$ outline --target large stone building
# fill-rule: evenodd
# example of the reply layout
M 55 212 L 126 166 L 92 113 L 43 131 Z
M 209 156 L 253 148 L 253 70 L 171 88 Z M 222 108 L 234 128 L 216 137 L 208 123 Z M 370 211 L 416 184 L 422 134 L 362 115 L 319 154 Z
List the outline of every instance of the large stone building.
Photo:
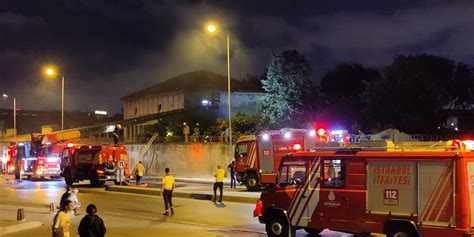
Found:
M 124 119 L 131 119 L 153 114 L 178 112 L 188 109 L 207 107 L 211 108 L 216 112 L 209 116 L 217 116 L 226 118 L 228 113 L 228 106 L 227 77 L 213 72 L 203 70 L 183 74 L 169 79 L 152 86 L 126 96 L 122 98 L 123 105 Z M 262 89 L 252 84 L 239 80 L 231 79 L 231 108 L 233 117 L 238 112 L 249 114 L 255 113 L 257 98 L 263 94 Z M 126 142 L 134 142 L 139 134 L 143 132 L 144 126 L 150 123 L 130 126 L 124 128 L 124 136 Z M 157 122 L 153 120 L 151 123 Z

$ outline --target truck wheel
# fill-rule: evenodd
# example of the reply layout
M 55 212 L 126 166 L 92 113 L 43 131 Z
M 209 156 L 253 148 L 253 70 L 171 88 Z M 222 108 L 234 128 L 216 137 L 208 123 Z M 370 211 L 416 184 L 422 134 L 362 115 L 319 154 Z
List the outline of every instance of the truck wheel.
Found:
M 260 189 L 260 187 L 258 183 L 257 175 L 254 173 L 250 173 L 245 179 L 245 185 L 248 191 L 259 191 Z
M 73 180 L 70 170 L 67 169 L 63 172 L 64 178 L 66 185 L 71 186 L 73 185 Z
M 303 229 L 310 235 L 308 236 L 315 236 L 313 237 L 320 236 L 320 235 L 318 234 L 322 232 L 323 231 L 319 229 L 307 228 L 309 227 Z
M 267 234 L 270 237 L 291 237 L 295 236 L 296 230 L 296 228 L 292 227 L 285 218 L 280 215 L 276 215 L 278 216 L 271 217 L 269 221 L 267 223 L 266 221 L 266 226 L 265 226 Z
M 415 232 L 413 230 L 401 227 L 397 227 L 399 228 L 395 228 L 387 232 L 387 237 L 418 237 L 418 234 Z

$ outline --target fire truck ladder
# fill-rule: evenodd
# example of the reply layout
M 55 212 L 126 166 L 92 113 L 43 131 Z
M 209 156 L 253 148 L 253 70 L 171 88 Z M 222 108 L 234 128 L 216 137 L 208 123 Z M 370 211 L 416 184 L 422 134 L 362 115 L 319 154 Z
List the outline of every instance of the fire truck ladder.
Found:
M 152 137 L 151 137 L 147 143 L 140 152 L 138 157 L 137 162 L 141 161 L 146 153 L 149 149 L 158 136 L 158 133 L 154 133 Z

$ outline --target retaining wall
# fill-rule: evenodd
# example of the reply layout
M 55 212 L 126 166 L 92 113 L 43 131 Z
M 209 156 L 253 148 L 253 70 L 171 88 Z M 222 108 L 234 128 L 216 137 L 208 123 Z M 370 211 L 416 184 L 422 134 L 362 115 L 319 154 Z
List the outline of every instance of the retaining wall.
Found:
M 143 156 L 142 161 L 146 169 L 146 175 L 164 175 L 164 170 L 167 166 L 171 169 L 171 173 L 175 176 L 190 177 L 212 176 L 218 164 L 226 168 L 230 161 L 228 145 L 220 143 L 167 143 L 165 144 L 153 144 Z M 138 162 L 139 155 L 145 145 L 146 144 L 132 144 L 130 145 L 125 145 L 129 155 L 130 163 L 130 169 L 132 169 L 134 164 Z

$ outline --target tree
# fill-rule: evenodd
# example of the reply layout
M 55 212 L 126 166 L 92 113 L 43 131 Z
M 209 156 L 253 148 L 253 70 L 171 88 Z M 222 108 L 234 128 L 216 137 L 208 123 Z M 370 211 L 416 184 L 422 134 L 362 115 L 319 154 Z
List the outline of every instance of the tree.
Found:
M 364 108 L 364 104 L 361 95 L 365 91 L 368 84 L 380 79 L 381 77 L 380 73 L 376 70 L 368 68 L 364 68 L 362 65 L 353 63 L 344 63 L 336 66 L 336 68 L 328 71 L 322 78 L 320 84 L 320 89 L 325 104 L 323 104 L 317 120 L 330 121 L 337 121 L 344 127 L 349 128 L 353 124 L 359 124 L 362 120 L 361 112 Z M 357 128 L 356 131 L 350 131 L 356 133 Z
M 385 70 L 383 79 L 370 84 L 364 95 L 366 120 L 384 125 L 391 125 L 403 131 L 413 133 L 436 133 L 439 127 L 443 126 L 448 116 L 447 109 L 463 106 L 472 103 L 473 75 L 473 69 L 463 64 L 458 64 L 448 59 L 438 56 L 422 54 L 414 56 L 399 55 L 395 57 L 393 63 Z
M 255 134 L 257 129 L 257 127 L 261 119 L 260 116 L 256 115 L 248 115 L 244 113 L 238 112 L 236 116 L 234 117 L 232 122 L 233 128 L 234 130 L 237 135 L 244 135 Z
M 310 77 L 311 73 L 311 66 L 306 60 L 304 56 L 299 54 L 296 50 L 287 50 L 278 54 L 274 54 L 270 63 L 267 67 L 266 76 L 262 81 L 263 88 L 266 93 L 264 96 L 260 97 L 257 103 L 261 113 L 263 121 L 267 122 L 269 127 L 300 127 L 305 121 L 308 118 L 311 104 L 311 96 L 314 92 L 314 84 Z

